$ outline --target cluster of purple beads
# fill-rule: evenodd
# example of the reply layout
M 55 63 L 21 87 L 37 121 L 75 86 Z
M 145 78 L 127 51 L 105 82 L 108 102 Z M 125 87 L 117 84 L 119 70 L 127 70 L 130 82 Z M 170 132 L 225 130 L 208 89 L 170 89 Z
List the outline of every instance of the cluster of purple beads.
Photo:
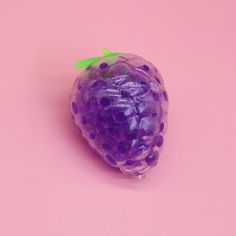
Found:
M 119 167 L 122 172 L 133 175 L 143 176 L 146 171 L 157 164 L 158 158 L 163 145 L 163 140 L 167 122 L 168 98 L 161 75 L 154 65 L 142 58 L 138 56 L 130 54 L 124 54 L 108 58 L 103 58 L 87 68 L 80 74 L 75 82 L 71 98 L 71 106 L 72 116 L 78 128 L 91 147 L 97 151 L 110 166 Z

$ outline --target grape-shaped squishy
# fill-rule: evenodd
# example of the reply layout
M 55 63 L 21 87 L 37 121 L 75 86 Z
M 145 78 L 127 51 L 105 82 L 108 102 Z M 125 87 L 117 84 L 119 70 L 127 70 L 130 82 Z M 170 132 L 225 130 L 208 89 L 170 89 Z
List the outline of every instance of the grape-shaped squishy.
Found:
M 71 110 L 73 119 L 77 127 L 92 148 L 96 150 L 103 160 L 111 166 L 119 168 L 123 173 L 140 177 L 144 177 L 146 172 L 157 164 L 162 147 L 167 124 L 168 96 L 164 86 L 164 82 L 159 72 L 154 65 L 141 57 L 131 54 L 110 52 L 104 48 L 104 55 L 100 57 L 91 58 L 77 63 L 77 68 L 87 67 L 80 74 L 76 80 L 73 89 L 71 97 Z

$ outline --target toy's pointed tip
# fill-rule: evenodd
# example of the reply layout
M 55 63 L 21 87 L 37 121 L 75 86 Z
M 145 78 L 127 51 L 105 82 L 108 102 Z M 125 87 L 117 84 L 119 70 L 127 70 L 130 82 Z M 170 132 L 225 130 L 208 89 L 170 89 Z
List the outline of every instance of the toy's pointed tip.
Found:
M 110 52 L 108 48 L 104 48 L 103 51 L 103 55 L 105 56 L 109 54 Z

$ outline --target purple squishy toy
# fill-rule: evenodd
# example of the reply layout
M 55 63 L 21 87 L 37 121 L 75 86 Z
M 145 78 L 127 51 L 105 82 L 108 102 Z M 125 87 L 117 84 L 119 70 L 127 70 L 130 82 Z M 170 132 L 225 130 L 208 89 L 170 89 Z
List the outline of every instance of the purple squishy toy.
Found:
M 85 68 L 76 79 L 71 96 L 71 109 L 73 120 L 80 131 L 91 147 L 96 150 L 106 163 L 113 167 L 119 168 L 123 173 L 143 178 L 148 170 L 157 164 L 163 145 L 164 136 L 167 126 L 168 97 L 161 74 L 154 65 L 141 57 L 131 54 L 109 52 L 108 49 L 104 49 L 102 57 L 97 57 L 79 61 L 76 65 L 77 68 Z

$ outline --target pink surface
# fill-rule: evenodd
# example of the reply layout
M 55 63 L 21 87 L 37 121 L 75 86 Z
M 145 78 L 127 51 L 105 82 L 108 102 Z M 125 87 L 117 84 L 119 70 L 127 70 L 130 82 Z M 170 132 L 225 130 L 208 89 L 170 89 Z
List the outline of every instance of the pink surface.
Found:
M 1 0 L 0 5 L 0 49 L 1 81 L 0 106 L 1 110 L 0 125 L 0 236 L 7 236 L 122 236 L 127 235 L 144 236 L 236 236 L 236 192 L 235 183 L 236 147 L 235 143 L 236 125 L 236 112 L 235 108 L 236 92 L 236 58 L 235 1 L 202 0 L 196 1 L 181 0 L 163 1 L 156 0 L 142 1 L 80 1 L 76 0 L 62 1 L 16 1 Z M 76 134 L 69 112 L 69 97 L 77 72 L 72 65 L 79 59 L 100 55 L 103 46 L 115 51 L 129 52 L 141 55 L 158 66 L 164 77 L 170 98 L 169 127 L 166 138 L 166 145 L 157 168 L 150 172 L 146 179 L 141 181 L 128 178 L 108 167 L 92 153 L 85 142 Z

